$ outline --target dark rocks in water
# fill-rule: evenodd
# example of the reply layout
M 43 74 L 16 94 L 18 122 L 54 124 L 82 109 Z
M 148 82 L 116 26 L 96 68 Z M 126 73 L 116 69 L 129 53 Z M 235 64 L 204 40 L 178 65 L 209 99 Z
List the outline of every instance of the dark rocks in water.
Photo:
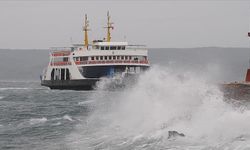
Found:
M 169 139 L 177 137 L 184 137 L 186 136 L 182 133 L 180 133 L 176 131 L 168 131 L 168 139 Z
M 250 99 L 250 85 L 249 83 L 245 83 L 233 82 L 235 83 L 230 83 L 220 84 L 219 87 L 222 92 L 223 92 L 224 96 L 226 99 L 243 100 L 249 101 Z

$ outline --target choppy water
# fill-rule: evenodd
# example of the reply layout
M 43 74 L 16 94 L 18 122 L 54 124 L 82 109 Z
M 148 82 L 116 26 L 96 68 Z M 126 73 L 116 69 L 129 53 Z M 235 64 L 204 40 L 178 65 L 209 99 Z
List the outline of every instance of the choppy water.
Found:
M 25 67 L 10 65 L 8 70 L 7 65 L 0 65 L 1 69 L 0 94 L 0 149 L 122 149 L 250 149 L 250 103 L 245 101 L 239 102 L 232 100 L 225 103 L 223 95 L 214 83 L 235 79 L 243 79 L 247 65 L 242 62 L 248 62 L 248 52 L 245 48 L 236 52 L 231 49 L 216 50 L 212 48 L 215 54 L 211 54 L 211 49 L 198 49 L 203 51 L 190 50 L 193 55 L 184 50 L 157 50 L 151 55 L 153 64 L 152 68 L 140 77 L 137 83 L 125 89 L 110 91 L 104 90 L 107 83 L 101 83 L 96 91 L 70 91 L 50 90 L 41 86 L 38 80 L 32 77 L 37 73 L 39 78 L 39 70 L 43 67 L 36 67 L 47 61 L 47 57 L 40 58 L 35 62 Z M 185 137 L 168 138 L 168 131 L 174 131 L 185 134 Z M 10 60 L 5 58 L 9 52 L 14 59 L 15 51 L 8 52 L 4 50 L 5 57 L 0 59 L 2 63 L 6 63 Z M 6 76 L 11 69 L 16 70 L 15 75 Z M 17 73 L 30 70 L 31 74 L 23 75 Z M 232 68 L 244 70 L 230 74 Z M 35 59 L 27 58 L 24 61 L 28 62 Z M 217 55 L 226 51 L 225 56 Z M 226 68 L 231 68 L 225 75 Z M 28 51 L 24 53 L 37 53 Z M 227 66 L 233 62 L 233 66 Z

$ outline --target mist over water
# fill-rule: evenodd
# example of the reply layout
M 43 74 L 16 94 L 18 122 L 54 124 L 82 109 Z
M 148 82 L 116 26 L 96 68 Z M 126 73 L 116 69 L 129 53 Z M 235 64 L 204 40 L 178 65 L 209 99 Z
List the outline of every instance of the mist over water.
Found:
M 99 83 L 96 91 L 68 91 L 52 90 L 40 86 L 39 76 L 43 69 L 48 63 L 48 51 L 16 50 L 4 50 L 0 51 L 0 149 L 219 149 L 250 149 L 250 103 L 246 101 L 227 100 L 218 87 L 218 83 L 244 80 L 245 73 L 248 66 L 249 50 L 242 48 L 197 48 L 195 49 L 151 49 L 149 52 L 151 68 L 139 77 L 137 81 L 123 89 L 105 90 L 111 82 L 105 80 Z M 176 131 L 185 135 L 184 137 L 178 137 L 169 138 L 169 131 Z

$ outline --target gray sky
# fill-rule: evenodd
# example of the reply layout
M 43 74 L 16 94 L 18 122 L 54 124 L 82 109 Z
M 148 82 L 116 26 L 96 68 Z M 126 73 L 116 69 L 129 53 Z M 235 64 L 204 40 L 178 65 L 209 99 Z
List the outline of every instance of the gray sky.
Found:
M 97 39 L 101 39 L 107 34 L 103 27 L 106 25 L 106 11 L 110 11 L 115 28 L 112 32 L 112 41 L 122 41 L 125 39 L 131 44 L 145 44 L 149 47 L 205 47 L 212 46 L 235 47 L 249 47 L 249 40 L 247 36 L 250 24 L 250 1 L 244 0 L 224 0 L 219 1 L 197 0 L 155 0 L 137 0 L 133 1 L 119 0 L 100 0 L 84 1 L 76 0 L 72 1 L 68 0 L 59 0 L 49 1 L 35 0 L 31 1 L 13 0 L 0 0 L 0 17 L 1 21 L 0 28 L 0 48 L 47 48 L 55 46 L 70 46 L 72 37 L 73 43 L 79 43 L 83 41 L 82 25 L 84 13 L 88 13 L 91 31 L 89 36 L 91 40 Z

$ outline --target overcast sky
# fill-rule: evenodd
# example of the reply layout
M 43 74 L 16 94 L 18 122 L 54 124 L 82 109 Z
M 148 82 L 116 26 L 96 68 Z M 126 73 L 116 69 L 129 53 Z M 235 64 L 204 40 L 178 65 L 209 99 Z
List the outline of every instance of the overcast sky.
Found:
M 49 1 L 35 0 L 31 1 L 15 0 L 0 0 L 0 48 L 47 48 L 57 46 L 70 46 L 71 43 L 81 43 L 83 39 L 82 25 L 84 14 L 87 13 L 89 17 L 91 31 L 89 32 L 91 41 L 95 39 L 101 39 L 106 36 L 106 32 L 103 27 L 106 25 L 106 14 L 109 9 L 115 27 L 112 33 L 112 41 L 127 41 L 131 44 L 144 44 L 150 47 L 208 47 L 212 46 L 231 47 L 249 47 L 249 40 L 247 36 L 250 24 L 250 0 L 227 0 L 222 1 L 196 0 L 134 0 L 136 1 L 128 0 L 81 0 L 59 0 Z

